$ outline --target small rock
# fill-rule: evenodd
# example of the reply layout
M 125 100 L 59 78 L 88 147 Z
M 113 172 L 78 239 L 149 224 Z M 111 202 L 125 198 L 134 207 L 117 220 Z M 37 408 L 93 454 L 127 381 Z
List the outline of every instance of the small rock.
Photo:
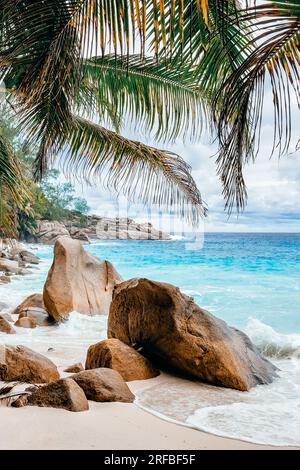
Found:
M 142 380 L 152 378 L 159 375 L 159 371 L 152 366 L 151 362 L 133 348 L 123 343 L 117 339 L 108 339 L 90 346 L 88 350 L 86 362 L 86 369 L 93 369 L 103 367 L 114 369 L 119 372 L 125 381 Z
M 4 315 L 1 314 L 0 317 L 0 332 L 2 332 L 8 334 L 15 334 L 16 332 L 14 328 L 11 325 L 5 318 Z
M 7 284 L 11 282 L 11 281 L 10 277 L 6 275 L 2 275 L 1 277 L 0 275 L 0 284 Z
M 78 373 L 85 370 L 82 364 L 81 363 L 77 363 L 70 366 L 65 369 L 64 368 L 64 372 L 71 373 Z
M 12 313 L 18 315 L 23 311 L 29 308 L 36 308 L 45 309 L 45 308 L 43 300 L 43 295 L 39 293 L 36 293 L 31 295 L 26 298 L 16 307 Z
M 47 351 L 50 352 L 54 351 L 56 350 L 52 347 L 49 347 Z
M 30 307 L 21 311 L 19 315 L 19 319 L 24 318 L 30 318 L 39 326 L 51 326 L 55 325 L 55 321 L 51 318 L 45 310 L 37 307 L 33 308 Z
M 35 320 L 29 317 L 21 317 L 16 321 L 14 325 L 18 327 L 26 328 L 31 329 L 38 327 L 35 321 Z
M 43 407 L 60 408 L 75 412 L 85 411 L 89 409 L 88 402 L 83 390 L 78 386 L 76 382 L 70 378 L 65 379 L 61 379 L 44 386 L 37 388 L 27 395 L 22 396 L 12 403 L 12 406 L 17 407 L 22 407 L 27 405 Z
M 20 251 L 19 255 L 22 261 L 26 262 L 24 263 L 35 264 L 35 265 L 39 264 L 40 258 L 38 257 L 34 254 L 26 250 L 21 250 L 23 251 Z
M 7 259 L 3 258 L 0 258 L 0 271 L 21 275 L 28 274 L 29 272 L 27 269 L 20 267 L 17 261 Z
M 99 369 L 88 370 L 78 373 L 70 377 L 83 389 L 87 399 L 99 402 L 123 402 L 128 403 L 133 402 L 134 396 L 128 387 L 126 383 L 119 373 L 109 368 L 97 368 Z

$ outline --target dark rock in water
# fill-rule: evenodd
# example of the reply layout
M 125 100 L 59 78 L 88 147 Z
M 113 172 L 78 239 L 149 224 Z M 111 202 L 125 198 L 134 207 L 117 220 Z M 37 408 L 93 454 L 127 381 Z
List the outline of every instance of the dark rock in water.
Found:
M 0 380 L 5 381 L 18 381 L 26 383 L 49 383 L 59 379 L 59 374 L 57 368 L 53 362 L 44 356 L 24 346 L 16 346 L 16 347 L 7 345 L 5 346 L 0 345 Z
M 143 380 L 155 377 L 159 375 L 159 371 L 153 367 L 150 361 L 133 348 L 116 339 L 108 339 L 90 346 L 88 350 L 86 362 L 86 369 L 93 369 L 103 367 L 110 368 L 119 372 L 125 381 L 139 380 Z
M 45 309 L 44 303 L 43 300 L 43 295 L 39 293 L 36 293 L 31 295 L 26 298 L 16 307 L 12 313 L 16 315 L 20 315 L 20 313 L 27 309 L 32 308 L 38 308 Z
M 83 389 L 87 399 L 99 402 L 124 402 L 126 403 L 133 402 L 134 396 L 131 392 L 126 383 L 118 372 L 108 368 L 97 368 L 99 369 L 88 370 L 78 373 L 70 377 Z
M 88 402 L 82 389 L 70 378 L 58 380 L 47 385 L 35 388 L 31 393 L 22 396 L 12 403 L 12 406 L 16 407 L 20 407 L 28 405 L 34 406 L 45 407 L 60 408 L 75 412 L 84 411 L 88 410 L 89 408 Z
M 15 334 L 16 332 L 14 328 L 12 326 L 7 320 L 4 316 L 4 315 L 1 314 L 0 317 L 0 332 L 8 334 Z
M 80 363 L 76 363 L 72 365 L 71 365 L 65 369 L 64 368 L 64 372 L 71 373 L 78 373 L 84 371 L 84 368 L 82 364 Z
M 89 315 L 102 314 L 108 314 L 113 289 L 116 284 L 122 280 L 118 273 L 110 262 L 101 260 L 89 253 L 85 251 L 82 245 L 78 240 L 74 240 L 70 238 L 63 237 L 56 241 L 54 249 L 54 258 L 53 263 L 49 271 L 46 282 L 44 286 L 43 297 L 46 309 L 50 316 L 57 321 L 64 321 L 68 319 L 70 313 L 74 311 Z
M 40 258 L 38 257 L 34 254 L 29 251 L 25 250 L 23 250 L 19 252 L 19 256 L 22 261 L 29 264 L 39 264 Z
M 215 385 L 246 391 L 257 384 L 269 384 L 276 375 L 276 367 L 263 357 L 245 334 L 229 326 L 223 321 L 217 318 L 194 303 L 191 298 L 181 293 L 179 289 L 172 285 L 153 281 L 146 279 L 132 279 L 118 285 L 114 291 L 108 321 L 108 338 L 117 338 L 129 345 L 144 347 L 148 357 L 153 357 L 166 367 Z

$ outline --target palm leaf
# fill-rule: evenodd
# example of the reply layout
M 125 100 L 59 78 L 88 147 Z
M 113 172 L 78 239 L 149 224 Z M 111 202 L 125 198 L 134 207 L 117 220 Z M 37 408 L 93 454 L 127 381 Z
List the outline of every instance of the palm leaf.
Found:
M 237 69 L 223 82 L 215 104 L 221 106 L 221 112 L 216 117 L 220 147 L 218 159 L 218 171 L 224 186 L 224 195 L 230 212 L 235 204 L 238 209 L 243 209 L 247 196 L 246 187 L 243 174 L 243 168 L 245 164 L 256 157 L 258 151 L 263 110 L 265 86 L 270 83 L 273 96 L 274 122 L 274 136 L 273 153 L 276 148 L 280 156 L 288 151 L 291 140 L 292 131 L 291 98 L 292 94 L 300 102 L 299 86 L 300 58 L 300 6 L 298 0 L 270 2 L 245 9 L 239 19 L 241 28 L 244 21 L 255 23 L 255 32 L 256 46 Z
M 140 55 L 131 55 L 126 57 L 111 55 L 96 58 L 86 60 L 83 65 L 83 81 L 93 85 L 100 103 L 109 103 L 118 115 L 130 121 L 135 121 L 137 128 L 149 132 L 155 130 L 155 140 L 173 141 L 179 136 L 192 139 L 200 136 L 202 125 L 208 123 L 209 107 L 207 103 L 208 99 L 201 90 L 197 82 L 196 75 L 191 70 L 184 67 L 176 68 L 170 68 L 162 64 L 155 64 L 151 58 L 141 60 Z
M 123 193 L 129 198 L 145 204 L 150 203 L 166 209 L 174 207 L 179 215 L 186 218 L 196 225 L 200 217 L 206 214 L 206 208 L 190 172 L 190 167 L 178 156 L 170 152 L 159 150 L 136 141 L 129 140 L 114 132 L 79 117 L 73 117 L 74 127 L 66 145 L 61 160 L 67 174 L 75 173 L 89 181 L 101 178 L 107 187 Z

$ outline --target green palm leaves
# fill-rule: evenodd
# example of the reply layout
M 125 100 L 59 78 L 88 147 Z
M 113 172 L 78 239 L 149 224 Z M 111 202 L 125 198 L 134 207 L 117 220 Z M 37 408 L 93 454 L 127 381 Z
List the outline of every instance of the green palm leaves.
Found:
M 291 135 L 290 95 L 292 91 L 299 100 L 299 2 L 280 0 L 257 5 L 249 1 L 244 10 L 236 0 L 47 0 L 0 0 L 0 76 L 14 95 L 24 128 L 31 140 L 39 144 L 35 168 L 38 179 L 59 154 L 70 171 L 84 170 L 85 176 L 106 174 L 110 185 L 131 195 L 167 206 L 175 206 L 179 214 L 195 221 L 206 211 L 187 164 L 167 152 L 121 137 L 122 123 L 128 119 L 160 141 L 174 141 L 177 136 L 199 138 L 203 124 L 216 133 L 220 146 L 216 169 L 222 181 L 227 208 L 243 210 L 247 195 L 243 172 L 244 165 L 255 156 L 259 140 L 259 131 L 262 117 L 264 85 L 268 76 L 272 87 L 275 117 L 274 146 L 282 153 L 288 149 Z M 141 180 L 144 185 L 141 193 L 139 187 Z
M 0 129 L 0 234 L 5 227 L 5 233 L 14 234 L 15 220 L 15 208 L 19 208 L 24 207 L 26 201 L 28 201 L 28 194 L 25 182 L 18 159 L 14 153 L 10 144 Z

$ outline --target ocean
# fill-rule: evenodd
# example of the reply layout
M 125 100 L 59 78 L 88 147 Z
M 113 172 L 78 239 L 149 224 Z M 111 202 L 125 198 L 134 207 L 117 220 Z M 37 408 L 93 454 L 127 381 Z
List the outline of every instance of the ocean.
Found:
M 177 237 L 170 241 L 96 241 L 85 248 L 100 258 L 111 260 L 124 279 L 135 277 L 145 277 L 174 284 L 191 297 L 201 306 L 232 325 L 245 331 L 261 351 L 280 368 L 279 377 L 270 385 L 257 387 L 248 392 L 240 392 L 167 376 L 159 385 L 148 386 L 137 394 L 137 404 L 163 418 L 219 435 L 265 444 L 278 445 L 300 445 L 300 234 L 226 233 L 206 233 L 202 244 Z M 106 337 L 106 317 L 87 317 L 75 313 L 69 322 L 56 327 L 31 330 L 18 329 L 18 334 L 9 336 L 0 333 L 0 342 L 15 344 L 24 344 L 42 352 L 54 346 L 53 359 L 60 366 L 77 360 L 78 350 Z M 12 308 L 27 295 L 41 291 L 52 259 L 53 247 L 31 246 L 43 260 L 37 269 L 33 269 L 30 275 L 14 278 L 10 285 L 0 285 L 0 301 L 5 302 Z

